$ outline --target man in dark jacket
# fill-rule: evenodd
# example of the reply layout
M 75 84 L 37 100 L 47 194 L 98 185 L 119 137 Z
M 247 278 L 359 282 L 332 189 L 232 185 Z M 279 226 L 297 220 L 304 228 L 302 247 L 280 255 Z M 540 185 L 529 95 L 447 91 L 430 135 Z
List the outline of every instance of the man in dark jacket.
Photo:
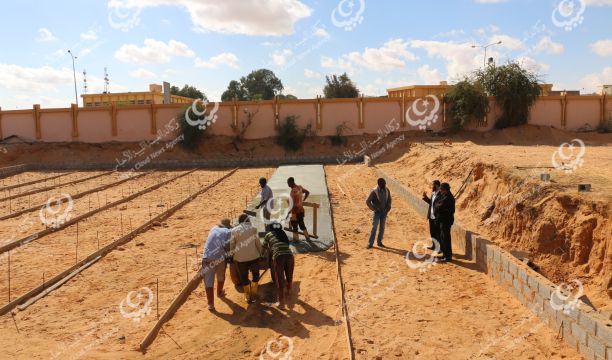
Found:
M 427 213 L 427 217 L 429 224 L 430 237 L 432 240 L 432 246 L 427 248 L 433 251 L 436 247 L 435 241 L 439 242 L 439 226 L 436 222 L 433 205 L 439 193 L 440 181 L 435 179 L 432 184 L 432 193 L 431 198 L 427 196 L 427 192 L 423 192 L 423 201 L 429 204 Z
M 439 225 L 441 250 L 443 254 L 441 261 L 452 261 L 451 227 L 454 223 L 455 203 L 455 199 L 453 195 L 450 191 L 450 186 L 447 182 L 440 185 L 440 191 L 433 206 L 434 208 L 434 215 L 436 220 Z
M 388 188 L 386 188 L 386 180 L 380 177 L 377 182 L 378 186 L 371 191 L 366 201 L 368 208 L 373 211 L 373 222 L 367 248 L 372 248 L 377 230 L 378 229 L 377 245 L 380 247 L 384 247 L 382 242 L 384 233 L 387 214 L 390 210 L 392 201 L 390 192 Z

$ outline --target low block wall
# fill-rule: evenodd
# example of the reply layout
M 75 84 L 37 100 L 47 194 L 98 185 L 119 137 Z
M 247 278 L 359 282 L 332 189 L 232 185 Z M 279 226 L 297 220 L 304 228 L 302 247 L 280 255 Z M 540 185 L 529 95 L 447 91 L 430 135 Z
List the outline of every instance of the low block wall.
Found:
M 486 239 L 464 228 L 461 224 L 456 222 L 452 228 L 453 248 L 465 253 L 467 258 L 475 261 L 480 270 L 513 295 L 536 315 L 545 324 L 557 332 L 569 346 L 575 349 L 588 359 L 599 360 L 612 360 L 612 322 L 583 302 L 578 300 L 578 306 L 572 307 L 573 298 L 567 294 L 563 294 L 566 300 L 562 301 L 555 294 L 560 288 L 508 252 L 493 244 Z M 425 202 L 395 179 L 386 175 L 382 170 L 377 169 L 378 175 L 386 180 L 388 185 L 393 193 L 405 200 L 420 214 L 426 216 L 428 206 Z M 554 295 L 554 301 L 550 300 Z M 563 305 L 567 308 L 562 310 Z
M 14 175 L 22 172 L 27 170 L 27 165 L 23 164 L 12 166 L 0 168 L 0 178 L 2 178 Z

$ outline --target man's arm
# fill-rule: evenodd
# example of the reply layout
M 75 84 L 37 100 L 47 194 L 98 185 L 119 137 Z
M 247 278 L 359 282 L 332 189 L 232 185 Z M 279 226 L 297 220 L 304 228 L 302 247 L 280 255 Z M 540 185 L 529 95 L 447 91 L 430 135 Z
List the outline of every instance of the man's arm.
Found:
M 304 202 L 308 197 L 310 194 L 310 192 L 304 188 L 302 188 L 302 193 L 306 195 L 304 197 L 303 200 Z
M 422 200 L 431 205 L 431 199 L 427 196 L 426 192 L 423 192 L 423 195 Z
M 374 196 L 375 196 L 373 191 L 371 191 L 367 199 L 366 200 L 366 204 L 371 211 L 376 211 L 373 205 L 373 200 Z
M 388 193 L 388 201 L 387 208 L 386 212 L 389 212 L 391 210 L 392 204 L 392 197 L 390 192 L 391 191 L 387 189 Z

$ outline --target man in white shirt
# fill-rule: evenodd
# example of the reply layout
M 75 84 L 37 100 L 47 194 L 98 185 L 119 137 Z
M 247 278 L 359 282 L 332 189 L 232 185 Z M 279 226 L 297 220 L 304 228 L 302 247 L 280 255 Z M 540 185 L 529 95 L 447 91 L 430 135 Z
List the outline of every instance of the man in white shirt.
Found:
M 260 209 L 263 205 L 263 214 L 265 220 L 270 220 L 270 210 L 273 209 L 273 203 L 271 200 L 269 204 L 267 202 L 273 198 L 273 193 L 271 189 L 267 184 L 267 179 L 263 177 L 259 179 L 259 183 L 262 189 L 260 193 L 261 198 L 260 202 L 256 207 L 256 209 Z
M 223 288 L 225 279 L 226 265 L 226 250 L 229 245 L 231 224 L 229 219 L 223 219 L 220 224 L 212 228 L 209 232 L 207 240 L 204 246 L 202 265 L 202 270 L 209 311 L 215 311 L 214 304 L 214 289 L 213 289 L 215 277 L 217 281 L 217 296 L 221 298 L 225 295 Z
M 251 223 L 248 215 L 242 214 L 239 218 L 239 225 L 231 229 L 230 244 L 230 253 L 233 257 L 233 261 L 240 279 L 241 284 L 244 290 L 245 300 L 249 303 L 257 298 L 257 290 L 260 277 L 259 270 L 259 262 L 262 252 L 262 247 L 259 239 L 257 230 Z M 252 275 L 252 282 L 249 278 L 249 271 Z
M 427 202 L 429 205 L 427 213 L 427 216 L 429 223 L 430 236 L 432 240 L 432 245 L 427 249 L 434 250 L 436 247 L 435 241 L 439 242 L 440 238 L 439 229 L 439 225 L 436 221 L 434 213 L 434 204 L 437 198 L 439 193 L 440 181 L 435 179 L 432 183 L 432 193 L 431 198 L 428 197 L 426 192 L 423 192 L 423 201 Z

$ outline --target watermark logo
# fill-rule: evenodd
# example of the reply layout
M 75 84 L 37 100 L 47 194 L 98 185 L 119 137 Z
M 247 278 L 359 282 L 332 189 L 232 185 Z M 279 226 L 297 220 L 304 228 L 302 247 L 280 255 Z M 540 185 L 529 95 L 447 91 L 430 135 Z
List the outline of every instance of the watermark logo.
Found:
M 562 143 L 552 156 L 552 164 L 555 169 L 559 170 L 563 170 L 567 173 L 571 173 L 577 168 L 582 166 L 584 162 L 583 158 L 586 151 L 585 143 L 580 139 L 574 139 L 569 143 Z
M 426 97 L 417 99 L 406 112 L 406 118 L 408 123 L 412 126 L 417 127 L 421 130 L 425 130 L 429 126 L 437 121 L 439 117 L 438 113 L 440 108 L 440 101 L 436 95 L 427 95 Z M 429 103 L 431 98 L 433 106 Z
M 199 129 L 204 130 L 208 127 L 215 123 L 218 117 L 217 113 L 219 109 L 219 103 L 213 103 L 213 107 L 207 115 L 206 115 L 208 108 L 209 103 L 207 99 L 196 99 L 193 103 L 191 107 L 187 108 L 185 112 L 185 118 L 187 123 L 192 126 L 197 126 Z M 195 115 L 196 119 L 192 119 L 191 114 Z
M 283 223 L 287 218 L 290 212 L 294 205 L 294 202 L 289 194 L 283 194 L 276 196 L 269 199 L 262 208 L 259 213 L 259 219 L 266 225 L 274 223 Z M 266 219 L 266 214 L 269 214 L 269 219 Z
M 331 15 L 332 23 L 337 27 L 344 28 L 345 31 L 350 31 L 363 22 L 363 14 L 365 10 L 365 0 L 341 0 L 338 5 L 333 11 Z
M 586 8 L 585 0 L 563 0 L 558 3 L 552 14 L 552 21 L 555 26 L 563 28 L 567 31 L 571 31 L 583 22 L 584 18 L 583 14 Z
M 120 312 L 123 317 L 132 319 L 134 321 L 139 322 L 141 318 L 143 318 L 151 312 L 151 304 L 153 300 L 153 293 L 151 289 L 147 287 L 143 287 L 136 291 L 130 291 L 124 299 L 120 302 L 119 307 Z
M 260 353 L 259 359 L 262 360 L 267 359 L 271 359 L 290 360 L 294 345 L 292 339 L 286 336 L 282 336 L 276 340 L 272 340 L 268 341 L 264 349 Z
M 563 283 L 557 286 L 554 293 L 551 294 L 550 303 L 551 307 L 555 310 L 561 310 L 564 314 L 569 314 L 580 307 L 580 297 L 582 297 L 584 293 L 583 285 L 581 281 L 577 280 L 573 280 L 570 284 Z
M 60 196 L 49 198 L 46 203 L 39 211 L 39 217 L 42 223 L 56 229 L 60 227 L 72 217 L 71 213 L 74 206 L 73 200 L 70 194 L 62 193 Z
M 140 22 L 140 13 L 143 8 L 128 5 L 126 1 L 122 0 L 111 0 L 108 5 L 109 9 L 108 18 L 109 25 L 113 28 L 126 32 L 137 26 Z
M 425 251 L 429 245 L 426 241 L 422 240 L 417 240 L 414 244 L 411 251 L 406 254 L 405 260 L 407 265 L 412 269 L 417 269 L 421 272 L 425 272 L 433 266 L 437 264 L 438 258 L 432 254 L 429 254 Z M 434 238 L 431 238 L 431 242 L 433 243 L 433 253 L 440 253 L 440 244 L 438 240 Z M 414 260 L 410 257 L 414 257 Z
M 8 150 L 4 147 L 0 147 L 0 153 L 5 154 L 9 153 L 8 152 Z

